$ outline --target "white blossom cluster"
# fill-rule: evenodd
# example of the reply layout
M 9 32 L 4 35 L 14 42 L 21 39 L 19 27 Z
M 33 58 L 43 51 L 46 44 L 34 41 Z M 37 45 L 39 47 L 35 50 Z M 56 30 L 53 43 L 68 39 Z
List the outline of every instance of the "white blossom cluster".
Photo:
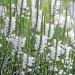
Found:
M 44 52 L 45 47 L 47 46 L 47 37 L 43 35 L 42 37 L 40 35 L 37 35 L 35 37 L 36 38 L 36 42 L 35 42 L 35 50 L 38 50 L 40 48 L 39 52 L 41 53 Z M 42 39 L 41 39 L 42 38 Z
M 9 27 L 9 17 L 6 17 L 4 21 L 5 22 L 4 31 L 5 37 L 7 35 Z
M 65 24 L 65 20 L 66 20 L 66 24 L 67 28 L 71 28 L 73 24 L 73 21 L 71 17 L 69 16 L 68 15 L 66 19 L 65 16 L 61 15 L 60 18 L 59 23 L 61 26 L 62 28 Z
M 5 36 L 6 36 L 9 30 L 9 23 L 10 25 L 10 33 L 13 33 L 14 29 L 15 31 L 16 23 L 16 17 L 12 17 L 11 20 L 11 25 L 9 22 L 9 17 L 6 17 L 4 21 L 5 25 L 4 26 L 4 32 Z
M 72 18 L 75 19 L 75 2 L 70 2 L 70 7 L 69 11 Z
M 52 59 L 52 60 L 56 59 L 57 61 L 60 60 L 59 57 L 60 56 L 63 54 L 65 54 L 67 59 L 69 58 L 69 53 L 71 53 L 73 49 L 72 50 L 72 46 L 71 48 L 68 44 L 63 45 L 63 43 L 62 45 L 60 40 L 58 43 L 57 49 L 56 46 L 49 47 L 50 53 L 47 54 L 47 58 L 48 60 Z M 50 62 L 50 61 L 49 60 L 49 62 Z
M 15 4 L 11 4 L 11 12 L 14 13 L 16 9 L 16 8 Z
M 36 37 L 35 49 L 36 50 L 38 50 L 40 42 L 40 36 L 38 35 L 34 36 Z
M 32 0 L 32 12 L 31 16 L 32 28 L 35 28 L 37 22 L 37 24 L 36 31 L 40 32 L 42 19 L 42 10 L 40 8 L 37 13 L 36 2 L 36 0 Z M 40 4 L 40 0 L 39 1 L 39 6 Z M 38 13 L 38 16 L 37 15 Z M 38 18 L 38 21 L 37 19 Z
M 32 28 L 35 28 L 36 22 L 37 11 L 36 6 L 36 0 L 32 0 L 32 8 L 31 6 L 32 10 L 31 20 L 32 24 Z
M 11 43 L 12 47 L 12 53 L 11 51 L 12 56 L 15 56 L 16 51 L 18 55 L 17 56 L 19 59 L 20 57 L 20 55 L 23 54 L 22 59 L 22 68 L 25 69 L 26 67 L 26 66 L 30 67 L 34 64 L 32 63 L 35 63 L 35 57 L 28 56 L 26 53 L 22 52 L 22 47 L 24 47 L 26 40 L 26 38 L 21 36 L 18 36 L 14 34 L 13 33 L 15 29 L 16 25 L 16 15 L 12 16 L 11 17 L 11 22 L 10 19 L 8 16 L 5 17 L 4 22 L 4 29 L 0 30 L 3 32 L 1 33 L 4 33 L 6 40 L 7 41 L 10 43 Z M 17 12 L 14 11 L 16 11 L 15 8 L 16 8 L 15 4 L 12 4 L 11 7 L 12 14 L 15 13 L 19 12 L 18 13 L 19 16 L 20 14 L 22 0 L 18 0 L 20 1 L 16 1 L 18 2 L 17 5 Z M 0 17 L 5 15 L 5 8 L 2 6 L 0 6 Z M 27 0 L 23 0 L 22 9 L 22 10 L 26 8 L 27 8 Z M 5 35 L 7 35 L 9 30 L 9 25 L 10 27 L 10 35 L 8 36 Z M 23 71 L 21 71 L 21 75 L 24 75 L 25 72 Z M 32 71 L 32 69 L 30 68 L 28 68 L 28 71 Z M 41 12 L 40 10 L 39 14 Z M 1 48 L 1 43 L 0 46 Z M 39 20 L 39 22 L 40 22 L 40 21 Z
M 62 63 L 64 66 L 64 68 L 69 68 L 64 71 L 63 69 L 59 70 L 58 74 L 59 72 L 59 75 L 61 75 L 63 73 L 65 75 L 66 75 L 68 71 L 72 70 L 73 61 L 70 57 L 69 59 L 62 59 Z M 72 75 L 72 73 L 69 73 L 69 75 Z M 65 65 L 64 63 L 65 61 Z M 66 65 L 67 63 L 67 67 Z
M 60 40 L 57 47 L 57 51 L 56 48 L 53 46 L 49 48 L 50 50 L 50 54 L 49 51 L 46 57 L 47 60 L 50 64 L 53 63 L 53 60 L 56 60 L 57 63 L 58 61 L 61 62 L 61 65 L 64 67 L 60 69 L 60 66 L 56 66 L 60 64 L 57 64 L 53 67 L 53 65 L 50 65 L 49 70 L 50 68 L 50 71 L 54 70 L 56 74 L 54 75 L 58 75 L 59 73 L 59 75 L 63 74 L 66 75 L 68 71 L 72 70 L 74 60 L 70 57 L 69 57 L 72 52 L 73 48 L 72 50 L 72 46 L 71 48 L 68 44 L 63 44 L 65 45 L 61 44 L 61 42 Z M 60 58 L 60 57 L 62 54 L 67 56 L 64 56 L 64 58 Z M 72 75 L 72 73 L 69 73 L 69 75 L 71 74 Z M 66 70 L 63 69 L 67 68 L 66 69 Z M 57 74 L 57 72 L 58 72 L 58 73 Z
M 23 37 L 19 36 L 19 37 L 14 34 L 11 34 L 9 38 L 8 36 L 6 39 L 7 41 L 12 43 L 13 47 L 12 52 L 11 52 L 13 56 L 14 56 L 17 51 L 17 53 L 18 55 L 16 56 L 20 57 L 21 54 L 22 56 L 22 68 L 25 69 L 26 69 L 27 66 L 31 67 L 35 62 L 35 57 L 28 56 L 26 53 L 22 52 L 22 49 L 20 48 L 24 47 L 26 39 L 27 38 Z M 26 72 L 22 71 L 21 70 L 21 74 L 24 74 Z M 32 69 L 28 68 L 28 71 L 32 71 Z
M 17 51 L 17 50 L 21 50 L 21 46 L 22 48 L 25 44 L 26 38 L 24 37 L 19 36 L 19 37 L 14 34 L 11 34 L 10 37 L 7 37 L 6 40 L 12 43 L 14 49 Z
M 13 17 L 11 19 L 11 32 L 12 34 L 15 29 L 16 27 L 16 19 L 17 18 Z
M 12 43 L 13 47 L 12 52 L 11 52 L 14 57 L 16 51 L 18 55 L 17 55 L 19 58 L 22 53 L 22 68 L 25 69 L 26 69 L 27 66 L 31 67 L 35 62 L 35 57 L 30 57 L 32 56 L 27 57 L 29 56 L 25 53 L 21 51 L 23 50 L 21 49 L 25 44 L 26 39 L 27 38 L 23 37 L 19 36 L 21 37 L 15 36 L 15 34 L 11 34 L 9 38 L 7 37 L 6 39 L 7 41 Z M 32 69 L 28 68 L 28 71 L 32 71 Z M 20 72 L 23 74 L 26 72 L 22 71 Z
M 46 23 L 45 31 L 45 35 L 47 38 L 49 34 L 49 39 L 51 39 L 53 36 L 55 31 L 55 27 L 52 23 L 51 25 L 49 24 L 47 24 Z M 50 27 L 49 29 L 49 25 L 50 25 Z M 50 32 L 51 33 L 49 33 L 49 32 Z
M 65 9 L 61 12 L 63 13 L 59 12 L 59 11 L 61 4 L 62 4 L 60 0 L 52 0 L 51 6 L 52 8 L 51 7 L 52 11 L 54 11 L 54 13 L 52 12 L 54 15 L 54 25 L 58 25 L 59 23 L 59 26 L 63 28 L 66 24 L 67 28 L 70 28 L 71 30 L 71 26 L 72 27 L 74 23 L 73 19 L 68 12 L 66 15 L 66 10 Z M 54 7 L 55 5 L 55 9 Z M 63 6 L 62 8 L 64 8 Z M 72 7 L 72 9 L 73 9 L 73 8 Z M 53 10 L 53 9 L 54 9 L 55 10 Z M 66 16 L 66 17 L 65 18 L 65 16 Z M 66 21 L 66 22 L 65 23 L 65 21 Z
M 42 10 L 39 10 L 38 17 L 38 21 L 36 31 L 38 31 L 39 32 L 41 28 L 42 16 Z
M 65 71 L 69 71 L 67 70 L 72 69 L 73 61 L 70 57 L 69 55 L 71 54 L 73 50 L 71 46 L 70 45 L 65 43 L 63 45 L 61 40 L 59 41 L 58 39 L 58 45 L 56 42 L 57 40 L 54 38 L 53 38 L 55 31 L 56 26 L 59 24 L 59 28 L 60 27 L 63 29 L 66 24 L 66 29 L 68 29 L 68 33 L 66 30 L 65 35 L 65 36 L 70 38 L 72 44 L 75 43 L 75 34 L 74 30 L 75 30 L 72 26 L 74 24 L 73 19 L 69 16 L 71 15 L 66 14 L 65 16 L 65 11 L 64 9 L 64 14 L 59 14 L 59 11 L 61 3 L 60 0 L 52 0 L 51 4 L 51 8 L 52 16 L 55 12 L 54 19 L 54 23 L 48 24 L 50 23 L 46 23 L 45 28 L 45 34 L 40 35 L 35 33 L 35 44 L 34 46 L 35 50 L 39 51 L 39 53 L 44 53 L 44 49 L 45 51 L 47 47 L 49 52 L 46 55 L 46 59 L 50 65 L 53 61 L 54 62 L 53 60 L 58 61 L 61 61 L 63 65 L 64 63 L 64 68 L 69 68 Z M 5 16 L 6 9 L 7 8 L 1 5 L 0 8 L 0 17 L 5 17 L 4 20 L 4 25 L 3 32 L 5 36 L 7 42 L 11 43 L 12 47 L 12 51 L 11 53 L 13 57 L 14 55 L 15 57 L 16 51 L 18 55 L 17 56 L 19 59 L 22 54 L 21 60 L 22 64 L 21 65 L 23 66 L 21 66 L 23 70 L 21 71 L 20 75 L 25 75 L 25 73 L 24 69 L 26 69 L 26 67 L 28 72 L 32 72 L 32 68 L 31 68 L 35 62 L 36 58 L 37 57 L 30 56 L 30 54 L 28 54 L 22 51 L 22 47 L 24 47 L 26 42 L 26 37 L 20 36 L 22 35 L 18 36 L 14 33 L 16 26 L 16 14 L 15 16 L 11 16 L 11 21 L 10 18 L 7 16 Z M 37 13 L 36 4 L 36 0 L 32 0 L 31 11 L 31 13 L 27 13 L 27 16 L 30 16 L 31 14 L 31 18 L 32 28 L 35 28 L 36 22 L 37 24 L 36 31 L 39 32 L 40 32 L 41 28 L 42 19 L 43 15 L 42 16 L 43 12 L 40 8 L 38 11 L 38 15 Z M 16 7 L 14 3 L 13 5 L 12 3 L 11 8 L 12 13 L 18 13 L 18 15 L 20 15 L 21 9 L 25 11 L 21 11 L 24 12 L 26 11 L 23 9 L 28 9 L 27 6 L 27 0 L 18 0 L 17 3 L 17 12 L 15 12 Z M 66 72 L 62 69 L 58 69 L 58 68 L 55 63 L 55 65 L 53 68 L 53 65 L 49 66 L 51 70 L 57 71 L 59 75 L 62 75 L 62 73 L 65 75 L 66 75 Z M 65 55 L 65 58 L 63 58 L 60 60 L 60 56 L 62 55 Z M 7 36 L 9 29 L 9 25 L 10 27 L 10 32 L 9 36 Z M 50 40 L 53 40 L 52 45 L 51 44 Z M 1 49 L 2 45 L 0 42 L 0 47 Z M 36 19 L 38 16 L 38 22 Z M 54 9 L 54 5 L 56 6 Z M 71 75 L 73 74 L 69 74 L 67 75 Z M 21 16 L 24 17 L 24 15 Z M 56 73 L 55 75 L 57 75 Z M 40 69 L 40 66 L 39 67 Z
M 22 52 L 23 53 L 22 60 L 22 68 L 25 69 L 26 69 L 26 66 L 30 66 L 29 67 L 33 66 L 33 65 L 35 62 L 35 57 L 28 56 L 26 53 Z
M 18 0 L 17 3 L 17 10 L 19 16 L 22 8 L 23 9 L 27 8 L 27 0 Z M 22 1 L 23 1 L 23 2 L 22 3 Z
M 60 0 L 52 0 L 52 3 L 51 6 L 52 6 L 52 8 L 51 9 L 54 11 L 54 26 L 56 27 L 57 25 L 59 25 L 59 27 L 64 28 L 64 26 L 66 26 L 66 28 L 68 30 L 68 32 L 67 31 L 65 33 L 66 36 L 70 38 L 71 41 L 71 43 L 75 43 L 75 29 L 74 28 L 75 28 L 75 26 L 74 26 L 74 18 L 73 18 L 73 15 L 74 13 L 73 12 L 75 9 L 74 9 L 74 4 L 72 2 L 70 3 L 70 10 L 71 10 L 71 14 L 70 14 L 67 12 L 67 14 L 66 14 L 66 10 L 65 9 L 62 11 L 62 13 L 59 12 L 59 9 L 60 9 L 61 5 L 63 4 L 61 2 Z M 54 4 L 57 6 L 55 8 L 53 8 Z M 65 7 L 62 7 L 62 9 Z M 57 1 L 55 2 L 55 1 Z M 73 8 L 71 9 L 71 8 Z M 73 5 L 72 5 L 73 4 Z M 53 9 L 54 9 L 54 10 Z M 52 12 L 53 13 L 53 12 Z M 67 35 L 68 34 L 68 35 Z
M 0 6 L 0 17 L 3 16 L 1 17 L 5 17 L 6 9 L 6 7 L 1 5 Z
M 24 71 L 27 67 L 27 71 L 30 72 L 32 71 L 32 68 L 29 67 L 32 67 L 35 62 L 35 57 L 29 56 L 27 56 L 29 55 L 21 51 L 18 51 L 18 55 L 20 58 L 20 55 L 22 55 L 21 59 L 22 57 L 21 62 L 22 62 L 21 65 L 21 69 L 22 67 L 20 74 L 25 75 L 25 71 Z
M 54 13 L 57 14 L 58 13 L 60 8 L 61 2 L 60 0 L 52 0 L 51 3 L 51 13 L 54 14 Z
M 72 28 L 68 33 L 68 37 L 70 38 L 72 44 L 75 43 L 75 34 Z

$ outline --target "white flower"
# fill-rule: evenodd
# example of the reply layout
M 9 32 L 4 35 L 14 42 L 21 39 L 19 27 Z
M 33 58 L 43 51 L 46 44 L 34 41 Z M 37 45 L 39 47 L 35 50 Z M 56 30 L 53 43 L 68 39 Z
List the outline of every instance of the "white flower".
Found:
M 38 31 L 39 32 L 41 28 L 41 24 L 42 18 L 42 10 L 39 10 L 38 17 L 38 21 L 36 31 Z
M 15 12 L 15 8 L 16 8 L 15 4 L 11 4 L 11 10 L 13 14 Z
M 73 19 L 68 15 L 66 19 L 66 16 L 62 15 L 60 15 L 59 22 L 60 27 L 62 27 L 62 29 L 65 25 L 66 24 L 67 28 L 70 29 L 72 27 L 73 23 Z M 66 20 L 66 23 L 65 22 Z
M 5 37 L 7 35 L 9 26 L 9 17 L 6 17 L 4 21 L 5 22 L 4 31 Z
M 60 15 L 59 22 L 60 27 L 64 27 L 65 23 L 65 17 L 62 15 Z
M 60 7 L 60 0 L 57 0 L 56 3 L 56 8 L 54 9 L 58 10 Z
M 55 47 L 49 47 L 51 54 L 50 52 L 50 57 L 53 61 L 55 58 L 55 54 L 56 52 Z
M 53 11 L 54 7 L 56 11 L 54 12 L 57 13 L 59 12 L 57 11 L 60 7 L 60 0 L 52 0 L 51 5 L 51 11 L 53 15 Z M 55 3 L 55 1 L 56 1 L 56 2 Z M 55 7 L 54 6 L 55 4 Z
M 38 35 L 35 36 L 36 41 L 35 46 L 35 50 L 38 50 L 40 42 L 40 36 Z
M 71 29 L 73 26 L 74 22 L 72 18 L 71 18 L 69 14 L 67 17 L 67 23 L 66 24 L 68 29 Z
M 23 9 L 27 8 L 27 0 L 23 0 Z
M 52 10 L 55 2 L 55 0 L 50 0 L 52 1 L 51 4 Z
M 63 70 L 60 70 L 59 73 L 61 75 L 63 72 Z
M 61 41 L 58 41 L 57 52 L 57 56 L 61 56 L 59 55 L 64 54 L 65 50 L 60 46 L 62 45 L 61 42 L 63 41 L 59 40 Z
M 43 35 L 42 37 L 40 35 L 36 35 L 35 50 L 38 50 L 40 46 L 40 50 L 39 50 L 40 53 L 43 53 L 46 46 L 47 46 L 47 37 Z M 41 39 L 41 38 L 43 38 Z M 41 42 L 41 43 L 40 43 Z
M 63 60 L 65 59 L 60 60 L 62 61 L 62 63 L 66 62 Z
M 28 64 L 28 66 L 32 66 L 33 64 L 34 62 L 35 64 L 35 58 L 33 57 L 29 57 L 28 60 L 27 66 Z
M 6 7 L 5 7 L 1 5 L 0 6 L 0 17 L 3 16 L 1 17 L 5 17 Z
M 58 71 L 58 69 L 55 65 L 54 70 L 54 71 Z
M 16 51 L 13 49 L 12 50 L 11 55 L 14 56 L 15 56 Z
M 47 23 L 45 29 L 45 36 L 48 37 L 48 33 L 49 35 L 49 40 L 53 37 L 54 33 L 55 29 L 54 31 L 55 27 L 52 23 L 51 26 L 49 23 Z M 49 28 L 49 24 L 50 26 L 50 30 Z M 49 33 L 50 32 L 50 35 Z
M 27 58 L 28 58 L 26 53 L 23 53 L 22 60 L 22 68 L 25 69 L 26 67 L 27 62 Z
M 73 29 L 69 31 L 68 34 L 72 44 L 73 43 L 75 42 L 75 37 L 74 39 L 75 34 L 73 30 Z
M 19 50 L 21 50 L 21 46 L 22 48 L 25 44 L 26 38 L 24 37 L 18 36 L 20 37 L 16 36 L 14 35 L 16 34 L 11 34 L 9 38 L 6 38 L 6 40 L 12 43 L 13 47 L 16 51 Z
M 3 7 L 1 5 L 0 7 L 0 18 L 2 15 L 3 11 Z
M 17 1 L 17 10 L 18 10 L 18 15 L 20 15 L 21 5 L 22 4 L 22 9 L 25 9 L 27 7 L 27 0 L 23 0 L 23 2 L 22 2 L 22 0 L 19 0 Z M 22 3 L 23 3 L 23 4 Z
M 28 67 L 28 72 L 31 72 L 33 70 L 29 68 Z
M 31 20 L 32 22 L 32 28 L 35 28 L 36 20 L 36 9 L 33 9 L 32 12 Z
M 47 43 L 47 41 L 46 36 L 42 36 L 42 40 L 41 47 L 44 49 Z
M 17 1 L 18 3 L 17 4 L 18 9 L 21 9 L 21 4 L 22 4 L 22 8 L 26 8 L 27 7 L 27 0 L 23 0 L 23 2 L 22 2 L 22 0 L 19 0 Z M 23 3 L 23 4 L 22 3 Z
M 11 4 L 11 8 L 15 8 L 15 4 Z
M 45 27 L 45 35 L 48 36 L 49 27 L 49 23 L 47 23 Z
M 51 24 L 50 31 L 50 38 L 52 38 L 54 34 L 54 33 L 55 29 L 54 31 L 55 28 L 53 24 Z
M 54 39 L 54 47 L 56 47 L 56 39 Z
M 17 18 L 13 17 L 11 19 L 11 33 L 15 30 L 16 24 L 16 19 Z
M 44 49 L 40 48 L 42 49 L 38 52 L 43 53 L 44 51 Z
M 75 2 L 70 2 L 70 9 L 69 10 L 72 18 L 75 19 Z
M 32 7 L 35 8 L 36 2 L 36 0 L 32 0 Z
M 66 57 L 68 57 L 70 52 L 72 51 L 72 48 L 70 47 L 66 47 Z
M 59 45 L 57 48 L 57 56 L 60 56 L 62 50 L 63 50 Z
M 5 37 L 7 35 L 9 27 L 9 17 L 6 17 L 4 21 L 5 22 L 4 31 Z M 11 19 L 11 24 L 10 28 L 11 27 L 10 31 L 11 31 L 12 34 L 14 30 L 15 30 L 16 24 L 16 19 L 17 18 L 13 17 Z
M 20 47 L 23 47 L 25 44 L 26 38 L 24 37 L 19 37 L 19 41 L 18 42 Z
M 55 14 L 54 19 L 54 24 L 57 25 L 59 20 L 60 16 L 59 14 Z
M 32 0 L 32 8 L 31 6 L 32 10 L 31 19 L 32 24 L 32 28 L 35 28 L 36 20 L 36 13 L 37 9 L 35 8 L 36 6 L 36 0 Z
M 48 45 L 52 44 L 50 43 L 49 41 Z
M 60 58 L 58 57 L 56 57 L 56 61 L 60 61 Z

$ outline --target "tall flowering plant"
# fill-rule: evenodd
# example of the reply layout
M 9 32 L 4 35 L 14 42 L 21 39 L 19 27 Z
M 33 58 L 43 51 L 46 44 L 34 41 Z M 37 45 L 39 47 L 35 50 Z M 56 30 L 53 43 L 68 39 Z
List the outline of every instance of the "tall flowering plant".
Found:
M 2 0 L 4 1 L 0 1 L 0 75 L 74 75 L 75 73 L 74 71 L 75 67 L 75 50 L 74 52 L 75 46 L 75 33 L 74 18 L 75 14 L 72 12 L 75 12 L 74 5 L 75 5 L 74 1 L 64 0 L 12 0 L 5 0 L 7 1 Z

